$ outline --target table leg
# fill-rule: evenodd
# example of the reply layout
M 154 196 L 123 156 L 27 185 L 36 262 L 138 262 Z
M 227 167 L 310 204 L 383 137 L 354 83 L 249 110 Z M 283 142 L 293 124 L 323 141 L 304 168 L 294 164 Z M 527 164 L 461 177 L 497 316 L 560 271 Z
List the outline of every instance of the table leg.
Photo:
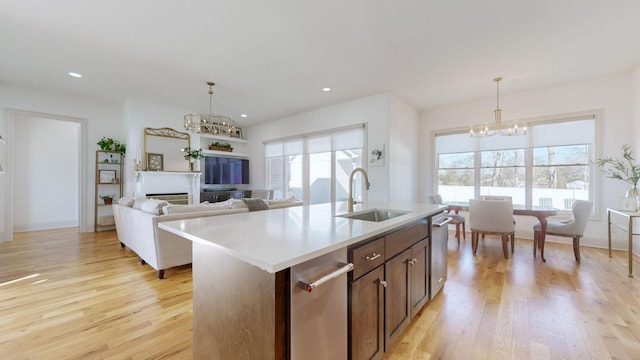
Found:
M 628 259 L 629 273 L 629 277 L 633 278 L 633 274 L 632 270 L 633 264 L 633 241 L 632 243 L 633 237 L 633 217 L 629 216 L 628 229 L 628 241 L 629 247 L 628 254 L 629 258 Z
M 538 244 L 543 262 L 547 262 L 544 256 L 544 249 L 546 233 L 547 225 L 547 221 L 546 216 L 538 216 L 538 219 L 541 225 L 540 234 L 537 240 L 538 240 Z
M 612 249 L 611 230 L 611 213 L 608 208 L 607 210 L 607 214 L 608 220 L 607 218 L 608 224 L 608 244 L 609 258 L 612 258 Z

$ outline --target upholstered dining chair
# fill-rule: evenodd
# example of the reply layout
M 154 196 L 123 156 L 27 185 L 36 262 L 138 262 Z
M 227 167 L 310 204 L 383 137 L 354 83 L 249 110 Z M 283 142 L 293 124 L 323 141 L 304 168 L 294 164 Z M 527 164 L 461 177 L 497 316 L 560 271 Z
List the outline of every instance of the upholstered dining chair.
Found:
M 579 245 L 580 239 L 583 235 L 591 213 L 592 207 L 592 202 L 583 200 L 575 200 L 572 206 L 572 217 L 566 221 L 558 222 L 548 222 L 545 234 L 549 235 L 569 237 L 573 238 L 573 245 L 574 255 L 577 262 L 580 262 L 580 254 Z M 541 230 L 541 225 L 539 222 L 534 225 L 534 257 L 537 249 Z
M 485 200 L 507 200 L 511 202 L 512 202 L 512 198 L 511 196 L 497 195 L 481 195 L 480 199 Z M 513 218 L 513 223 L 515 227 L 516 222 L 515 218 Z M 482 238 L 484 239 L 485 235 L 486 234 L 482 234 Z
M 470 225 L 472 237 L 472 246 L 473 254 L 475 255 L 478 247 L 479 235 L 501 235 L 504 257 L 508 259 L 508 242 L 511 241 L 511 251 L 513 254 L 514 248 L 514 239 L 513 206 L 511 200 L 485 200 L 469 199 L 469 207 Z
M 466 230 L 465 225 L 466 221 L 464 216 L 456 213 L 453 211 L 447 211 L 445 215 L 453 220 L 449 223 L 456 226 L 456 231 L 455 236 L 457 239 L 459 245 L 460 243 L 460 227 L 462 227 L 462 235 L 463 239 L 466 239 Z M 434 204 L 442 204 L 443 202 L 442 196 L 438 194 L 434 195 L 428 195 L 429 203 Z

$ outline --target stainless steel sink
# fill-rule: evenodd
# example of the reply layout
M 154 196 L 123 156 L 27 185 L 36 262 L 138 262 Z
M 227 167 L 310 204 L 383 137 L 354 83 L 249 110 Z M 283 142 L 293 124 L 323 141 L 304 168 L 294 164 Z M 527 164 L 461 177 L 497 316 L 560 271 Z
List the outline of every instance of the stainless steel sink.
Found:
M 375 222 L 379 222 L 391 219 L 399 216 L 404 215 L 410 213 L 407 211 L 401 211 L 397 210 L 381 209 L 377 208 L 354 213 L 350 213 L 339 215 L 337 215 L 338 217 Z

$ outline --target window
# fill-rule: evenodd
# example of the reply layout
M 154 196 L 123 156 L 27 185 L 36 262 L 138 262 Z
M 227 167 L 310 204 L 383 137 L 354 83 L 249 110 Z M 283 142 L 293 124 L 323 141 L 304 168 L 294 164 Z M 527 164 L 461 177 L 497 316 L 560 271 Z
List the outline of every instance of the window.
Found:
M 562 209 L 570 209 L 576 199 L 589 200 L 589 177 L 590 171 L 589 160 L 590 148 L 589 144 L 541 147 L 533 148 L 532 187 L 533 205 L 550 206 Z
M 274 199 L 288 198 L 292 195 L 308 204 L 326 203 L 334 201 L 346 201 L 348 194 L 348 179 L 352 169 L 363 166 L 364 142 L 364 124 L 357 127 L 331 130 L 326 132 L 303 135 L 296 138 L 265 143 L 266 181 L 267 188 L 274 189 Z M 360 182 L 354 182 L 355 186 L 354 198 L 359 199 L 363 195 Z
M 512 197 L 514 204 L 540 206 L 550 206 L 560 209 L 570 209 L 576 199 L 593 200 L 593 187 L 592 182 L 596 120 L 595 113 L 550 120 L 537 124 L 533 123 L 527 136 L 479 138 L 469 138 L 468 132 L 437 134 L 435 139 L 437 176 L 437 193 L 441 194 L 445 201 L 464 201 L 484 195 L 504 195 Z

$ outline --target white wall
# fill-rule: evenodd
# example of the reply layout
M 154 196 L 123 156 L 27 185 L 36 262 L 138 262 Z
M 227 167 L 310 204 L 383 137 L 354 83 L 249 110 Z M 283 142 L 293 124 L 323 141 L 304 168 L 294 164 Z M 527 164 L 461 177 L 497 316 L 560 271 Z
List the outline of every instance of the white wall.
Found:
M 389 179 L 389 200 L 403 202 L 412 202 L 417 200 L 418 176 L 419 159 L 420 155 L 418 152 L 418 112 L 411 106 L 396 96 L 390 95 L 389 144 L 385 162 L 388 162 Z
M 633 117 L 632 126 L 633 140 L 629 144 L 633 145 L 633 150 L 639 163 L 640 161 L 640 67 L 639 65 L 632 74 L 632 95 Z M 640 254 L 640 244 L 638 241 L 634 241 L 633 246 L 634 251 L 636 254 Z M 640 226 L 640 222 L 633 225 L 635 226 Z
M 97 148 L 96 142 L 103 136 L 111 137 L 117 139 L 124 139 L 124 130 L 122 126 L 122 105 L 117 103 L 33 88 L 22 87 L 0 83 L 0 124 L 6 127 L 13 114 L 23 112 L 40 114 L 45 117 L 58 118 L 74 118 L 84 124 L 83 128 L 85 141 L 80 144 L 84 150 L 81 154 L 82 172 L 80 182 L 82 198 L 80 204 L 81 222 L 80 226 L 82 231 L 91 231 L 93 227 L 95 160 L 94 152 Z M 3 219 L 7 219 L 0 231 L 3 235 L 0 240 L 11 240 L 11 234 L 9 230 L 11 213 L 11 206 L 8 195 L 11 190 L 12 167 L 10 160 L 4 176 L 6 183 L 0 192 Z
M 13 126 L 13 159 L 14 163 L 13 174 L 14 183 L 13 190 L 13 228 L 15 232 L 78 226 L 79 172 L 80 123 L 20 115 L 15 115 Z
M 532 119 L 546 116 L 600 109 L 604 111 L 600 151 L 596 156 L 619 155 L 622 143 L 635 144 L 637 138 L 633 131 L 634 123 L 640 120 L 634 117 L 632 95 L 633 83 L 631 74 L 626 73 L 519 93 L 504 94 L 500 97 L 503 121 Z M 435 191 L 434 158 L 432 143 L 433 131 L 454 128 L 468 129 L 469 125 L 477 124 L 484 119 L 493 119 L 493 111 L 495 107 L 495 98 L 488 98 L 477 101 L 430 109 L 421 112 L 419 127 L 421 141 L 419 148 L 420 154 L 419 183 L 426 185 L 419 188 L 419 198 L 425 201 L 428 194 Z M 618 204 L 619 196 L 623 196 L 627 187 L 623 182 L 608 179 L 599 174 L 595 184 L 601 206 L 597 211 L 596 219 L 589 224 L 582 244 L 606 248 L 607 242 L 606 207 L 616 208 Z M 517 236 L 532 238 L 533 219 L 523 217 L 517 221 Z M 614 233 L 614 247 L 623 249 L 628 245 L 622 233 Z M 549 241 L 567 242 L 571 239 L 550 236 Z
M 136 190 L 136 183 L 132 173 L 134 170 L 134 160 L 138 150 L 144 158 L 144 128 L 148 127 L 153 128 L 157 128 L 168 127 L 183 132 L 183 116 L 189 111 L 181 109 L 173 108 L 167 106 L 137 101 L 126 101 L 123 106 L 123 122 L 125 131 L 124 140 L 127 145 L 127 156 L 125 160 L 125 172 L 128 176 L 125 177 L 124 188 L 123 190 L 125 195 L 133 195 Z M 194 144 L 192 140 L 191 146 L 195 148 L 199 148 L 199 144 Z M 188 168 L 188 164 L 185 159 L 185 172 Z
M 387 151 L 389 151 L 389 94 L 379 94 L 299 114 L 278 120 L 246 128 L 245 135 L 250 142 L 249 146 L 251 157 L 250 173 L 252 188 L 264 188 L 265 169 L 264 164 L 264 141 L 357 124 L 367 123 L 367 144 L 386 144 Z M 367 169 L 371 186 L 367 194 L 368 201 L 386 201 L 389 197 L 389 177 L 388 164 L 383 167 L 371 167 Z
M 0 164 L 2 168 L 0 172 L 0 205 L 0 231 L 0 242 L 9 240 L 11 237 L 8 232 L 10 227 L 6 224 L 10 219 L 9 215 L 10 211 L 8 197 L 10 193 L 9 188 L 8 174 L 7 169 L 9 165 L 9 150 L 8 148 L 10 144 L 8 141 L 9 127 L 9 122 L 6 116 L 3 116 L 1 111 L 0 114 L 0 134 L 3 140 L 0 143 Z

